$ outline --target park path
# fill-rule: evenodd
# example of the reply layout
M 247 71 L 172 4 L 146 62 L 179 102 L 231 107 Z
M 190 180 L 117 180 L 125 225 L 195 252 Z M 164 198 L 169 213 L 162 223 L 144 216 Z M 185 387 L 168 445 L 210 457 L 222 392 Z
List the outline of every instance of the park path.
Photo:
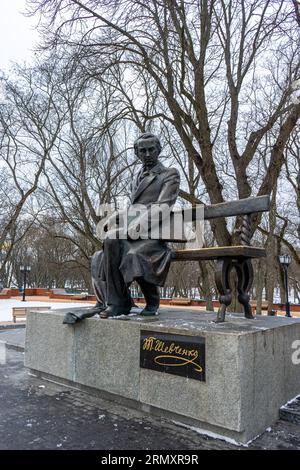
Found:
M 220 440 L 198 434 L 195 430 L 184 428 L 164 419 L 154 417 L 140 411 L 129 409 L 112 402 L 54 383 L 41 380 L 29 374 L 23 365 L 24 353 L 6 348 L 5 357 L 1 356 L 0 365 L 0 450 L 19 449 L 43 449 L 60 450 L 64 449 L 130 450 L 168 450 L 245 449 Z M 298 419 L 300 408 L 300 401 L 293 405 L 293 413 L 287 413 L 270 429 L 249 445 L 248 449 L 300 449 L 300 427 Z

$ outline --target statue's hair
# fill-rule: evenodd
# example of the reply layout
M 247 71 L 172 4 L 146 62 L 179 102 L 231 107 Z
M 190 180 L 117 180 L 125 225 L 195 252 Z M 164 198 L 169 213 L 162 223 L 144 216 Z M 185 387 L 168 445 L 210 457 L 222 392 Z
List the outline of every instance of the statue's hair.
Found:
M 158 150 L 159 154 L 161 152 L 162 148 L 159 138 L 153 134 L 149 133 L 145 133 L 141 135 L 140 135 L 136 141 L 134 143 L 134 148 L 135 154 L 137 154 L 138 146 L 139 145 L 137 145 L 140 140 L 153 139 L 157 142 L 156 143 Z

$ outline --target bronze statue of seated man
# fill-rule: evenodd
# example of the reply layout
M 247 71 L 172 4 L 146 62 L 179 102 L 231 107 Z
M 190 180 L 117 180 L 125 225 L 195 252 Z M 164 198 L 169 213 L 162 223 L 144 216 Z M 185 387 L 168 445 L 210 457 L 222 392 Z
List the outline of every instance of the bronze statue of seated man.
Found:
M 138 282 L 146 301 L 146 305 L 141 313 L 142 317 L 156 315 L 159 307 L 159 291 L 158 286 L 163 286 L 168 273 L 171 260 L 171 250 L 165 241 L 157 239 L 133 239 L 132 232 L 136 227 L 129 226 L 126 239 L 112 238 L 107 237 L 104 241 L 103 250 L 97 252 L 93 255 L 91 265 L 92 281 L 97 300 L 96 306 L 88 311 L 79 314 L 70 312 L 65 316 L 64 323 L 75 323 L 80 320 L 100 313 L 101 318 L 107 318 L 122 315 L 128 315 L 133 304 L 129 289 L 130 285 L 134 280 Z M 152 204 L 163 205 L 171 210 L 179 193 L 180 176 L 176 168 L 165 168 L 158 160 L 161 149 L 161 145 L 159 139 L 151 133 L 145 133 L 138 138 L 134 145 L 135 154 L 143 164 L 133 183 L 130 206 L 142 205 L 150 212 Z

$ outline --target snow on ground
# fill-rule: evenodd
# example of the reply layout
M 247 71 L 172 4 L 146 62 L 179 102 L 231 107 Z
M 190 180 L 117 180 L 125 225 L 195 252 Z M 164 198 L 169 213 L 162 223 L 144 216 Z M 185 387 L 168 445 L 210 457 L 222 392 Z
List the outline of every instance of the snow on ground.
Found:
M 0 299 L 0 322 L 5 322 L 12 321 L 12 307 L 46 307 L 50 306 L 54 309 L 68 308 L 81 307 L 91 307 L 94 305 L 90 303 L 76 302 L 52 302 L 51 300 L 47 301 L 27 301 L 23 302 L 23 301 L 16 299 Z

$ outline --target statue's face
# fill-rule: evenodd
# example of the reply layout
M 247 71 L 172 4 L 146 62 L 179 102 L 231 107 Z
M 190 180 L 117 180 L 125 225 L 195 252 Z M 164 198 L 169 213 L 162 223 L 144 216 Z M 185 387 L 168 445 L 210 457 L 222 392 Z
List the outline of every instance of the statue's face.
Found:
M 142 139 L 137 142 L 137 154 L 138 158 L 142 161 L 143 165 L 150 168 L 155 165 L 158 161 L 159 151 L 158 152 L 158 147 L 156 139 L 146 139 L 142 140 Z

